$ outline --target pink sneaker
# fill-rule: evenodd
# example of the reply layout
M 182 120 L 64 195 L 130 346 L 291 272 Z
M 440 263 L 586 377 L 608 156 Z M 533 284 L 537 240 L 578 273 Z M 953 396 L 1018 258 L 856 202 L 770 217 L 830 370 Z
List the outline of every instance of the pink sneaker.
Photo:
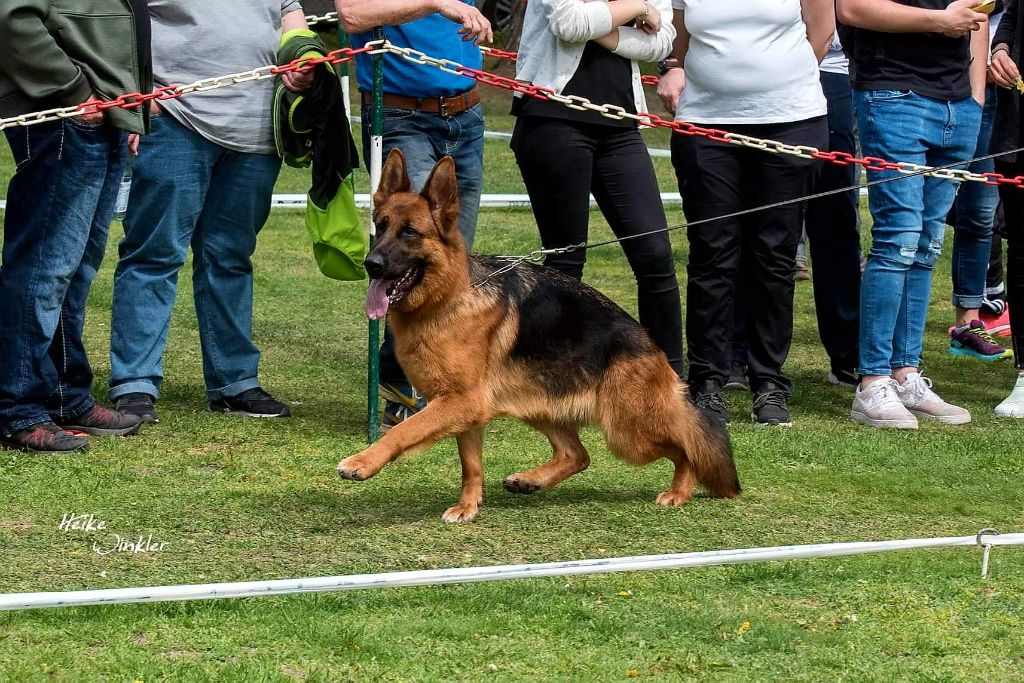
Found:
M 916 430 L 918 426 L 917 418 L 910 412 L 900 399 L 899 386 L 891 377 L 874 382 L 864 389 L 857 388 L 850 415 L 853 421 L 873 427 Z
M 971 419 L 970 412 L 961 407 L 955 406 L 944 401 L 932 390 L 932 381 L 919 373 L 912 373 L 907 376 L 902 385 L 898 385 L 898 395 L 903 405 L 913 414 L 919 418 L 932 419 L 947 424 L 957 425 L 970 423 Z

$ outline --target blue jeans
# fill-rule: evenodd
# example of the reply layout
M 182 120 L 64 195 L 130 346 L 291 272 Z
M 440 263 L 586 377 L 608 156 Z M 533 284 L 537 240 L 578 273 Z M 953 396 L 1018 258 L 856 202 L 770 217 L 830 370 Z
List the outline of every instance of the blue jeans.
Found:
M 130 393 L 144 393 L 157 398 L 163 378 L 162 359 L 176 295 L 178 273 L 191 246 L 193 254 L 193 291 L 202 351 L 204 378 L 209 401 L 234 396 L 260 385 L 257 377 L 260 354 L 252 339 L 253 274 L 251 259 L 258 234 L 269 214 L 273 188 L 281 166 L 277 156 L 233 151 L 211 142 L 164 114 L 153 118 L 151 134 L 141 138 L 138 157 L 134 160 L 133 181 L 115 276 L 111 333 L 111 359 L 110 398 L 115 399 Z
M 953 306 L 965 309 L 979 309 L 983 300 L 990 257 L 994 218 L 999 199 L 998 187 L 976 182 L 968 182 L 960 188 L 956 201 L 956 216 L 952 258 Z M 988 155 L 992 134 L 996 100 L 996 87 L 990 84 L 986 91 L 986 103 L 982 115 L 980 128 L 973 157 Z M 976 173 L 994 172 L 995 159 L 987 159 L 970 164 L 969 170 Z
M 87 295 L 102 259 L 126 153 L 126 134 L 105 124 L 89 125 L 68 120 L 6 130 L 6 135 L 17 166 L 8 188 L 3 240 L 3 264 L 0 268 L 0 431 L 14 433 L 51 420 L 51 416 L 74 419 L 96 404 L 90 393 L 93 375 L 82 340 Z
M 894 368 L 919 367 L 934 266 L 941 253 L 946 217 L 957 191 L 957 182 L 922 176 L 913 176 L 869 187 L 869 206 L 873 219 L 872 244 L 861 286 L 860 374 L 888 376 Z M 971 158 L 978 138 L 982 108 L 972 97 L 949 102 L 930 99 L 907 90 L 855 91 L 855 105 L 864 155 L 937 166 Z M 899 175 L 896 171 L 868 173 L 869 182 Z
M 404 153 L 412 187 L 416 192 L 423 186 L 435 164 L 445 156 L 452 156 L 455 162 L 460 203 L 459 228 L 468 248 L 472 250 L 483 184 L 484 120 L 481 106 L 477 105 L 461 113 L 451 117 L 397 108 L 385 107 L 382 113 L 383 155 L 385 160 L 391 149 L 398 148 Z M 382 383 L 403 383 L 407 381 L 394 353 L 394 342 L 390 330 L 385 328 L 385 339 L 380 351 L 380 379 Z M 363 157 L 368 166 L 371 123 L 371 107 L 363 107 L 362 118 Z

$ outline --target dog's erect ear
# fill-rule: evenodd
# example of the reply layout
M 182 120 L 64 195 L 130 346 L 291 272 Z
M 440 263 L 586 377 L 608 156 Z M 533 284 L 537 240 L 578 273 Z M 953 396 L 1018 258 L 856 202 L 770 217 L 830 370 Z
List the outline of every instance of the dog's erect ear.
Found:
M 373 197 L 375 207 L 379 207 L 388 197 L 396 193 L 406 192 L 410 191 L 410 182 L 407 171 L 405 159 L 400 149 L 394 148 L 389 154 L 382 167 L 382 173 L 379 185 Z
M 434 167 L 420 194 L 427 200 L 436 221 L 440 224 L 442 237 L 447 238 L 451 231 L 457 230 L 457 221 L 459 210 L 459 199 L 455 164 L 452 157 L 446 155 Z

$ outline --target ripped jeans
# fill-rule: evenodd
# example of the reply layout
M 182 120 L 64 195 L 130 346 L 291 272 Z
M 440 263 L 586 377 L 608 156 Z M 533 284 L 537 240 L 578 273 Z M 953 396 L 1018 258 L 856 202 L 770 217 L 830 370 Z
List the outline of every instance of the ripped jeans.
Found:
M 911 176 L 869 187 L 869 205 L 873 220 L 872 244 L 862 282 L 859 373 L 866 375 L 889 375 L 894 368 L 919 367 L 934 266 L 940 255 L 945 231 L 945 219 L 956 195 L 957 183 L 925 176 Z M 978 136 L 983 108 L 971 97 L 953 101 L 934 100 L 907 90 L 854 91 L 863 155 L 936 166 L 971 158 Z M 901 175 L 896 171 L 868 172 L 869 182 Z

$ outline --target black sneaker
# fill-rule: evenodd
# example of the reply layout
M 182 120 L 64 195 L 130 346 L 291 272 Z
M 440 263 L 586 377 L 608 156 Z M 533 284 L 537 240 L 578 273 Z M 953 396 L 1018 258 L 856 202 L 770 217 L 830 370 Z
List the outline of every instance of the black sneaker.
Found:
M 854 369 L 844 368 L 832 367 L 827 376 L 827 381 L 831 384 L 837 386 L 845 385 L 855 387 L 859 385 L 860 377 Z
M 730 368 L 729 375 L 727 380 L 723 388 L 727 390 L 734 390 L 749 391 L 749 381 L 747 377 L 747 367 L 739 363 L 733 363 Z
M 126 415 L 133 415 L 139 417 L 142 423 L 155 423 L 160 421 L 154 407 L 154 400 L 152 396 L 144 393 L 130 393 L 119 397 L 116 401 L 116 410 L 120 413 Z
M 81 432 L 101 436 L 130 436 L 139 431 L 142 421 L 138 416 L 122 414 L 97 403 L 85 413 L 75 418 L 65 418 L 55 417 L 54 422 L 65 430 Z
M 728 408 L 729 402 L 722 390 L 721 384 L 715 380 L 706 380 L 703 384 L 691 391 L 694 403 L 708 418 L 724 427 L 730 423 L 730 417 Z
M 235 396 L 227 397 L 210 402 L 209 407 L 210 411 L 242 415 L 250 417 L 267 418 L 287 417 L 291 414 L 288 407 L 275 399 L 263 389 L 259 387 L 245 391 Z
M 757 391 L 753 401 L 752 412 L 752 419 L 759 425 L 766 425 L 786 427 L 792 427 L 792 422 L 787 403 L 787 392 L 771 382 L 765 382 Z
M 56 455 L 87 451 L 89 447 L 89 442 L 87 438 L 69 433 L 52 422 L 45 422 L 17 432 L 12 433 L 0 432 L 0 449 L 15 450 L 46 455 Z

